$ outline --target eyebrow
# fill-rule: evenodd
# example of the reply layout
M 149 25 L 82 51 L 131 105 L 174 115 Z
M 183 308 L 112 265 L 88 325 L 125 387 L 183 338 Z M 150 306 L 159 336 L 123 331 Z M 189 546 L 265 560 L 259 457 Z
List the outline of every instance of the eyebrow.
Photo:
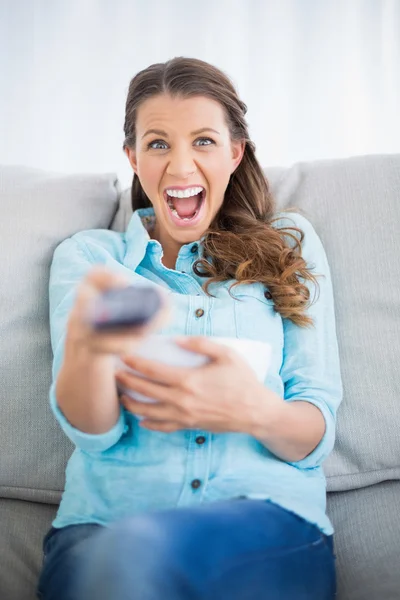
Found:
M 148 135 L 153 134 L 168 138 L 169 137 L 166 131 L 154 129 L 150 129 L 146 131 L 142 137 L 142 139 Z M 198 135 L 205 132 L 213 132 L 219 135 L 221 134 L 216 130 L 212 128 L 208 127 L 205 127 L 198 130 L 191 132 L 191 134 L 189 135 L 195 136 L 193 135 Z

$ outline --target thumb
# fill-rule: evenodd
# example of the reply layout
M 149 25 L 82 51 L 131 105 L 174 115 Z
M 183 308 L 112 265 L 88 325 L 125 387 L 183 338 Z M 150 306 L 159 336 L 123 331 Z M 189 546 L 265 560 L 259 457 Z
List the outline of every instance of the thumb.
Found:
M 131 283 L 127 276 L 117 273 L 116 273 L 102 265 L 95 265 L 86 275 L 79 285 L 77 289 L 75 304 L 76 309 L 81 313 L 85 313 L 88 306 L 92 302 L 103 292 L 115 288 L 126 287 Z
M 119 287 L 125 287 L 131 283 L 127 276 L 113 271 L 109 268 L 102 265 L 96 265 L 88 272 L 83 282 L 94 288 L 99 292 L 105 291 L 112 288 Z
M 175 338 L 176 344 L 183 348 L 196 353 L 209 357 L 212 361 L 225 362 L 233 358 L 233 353 L 231 349 L 220 343 L 215 342 L 212 337 L 198 336 L 189 336 L 185 337 L 179 337 Z

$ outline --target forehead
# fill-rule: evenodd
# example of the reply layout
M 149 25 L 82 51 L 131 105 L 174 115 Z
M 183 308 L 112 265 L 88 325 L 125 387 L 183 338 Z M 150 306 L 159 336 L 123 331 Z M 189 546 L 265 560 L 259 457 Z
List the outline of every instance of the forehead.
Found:
M 223 107 L 216 101 L 207 97 L 201 96 L 196 96 L 187 98 L 173 97 L 165 94 L 155 96 L 144 101 L 138 108 L 136 126 L 138 134 L 150 128 L 161 128 L 165 130 L 171 130 L 178 129 L 191 131 L 205 127 L 210 127 L 219 130 L 224 128 L 227 129 L 226 121 Z

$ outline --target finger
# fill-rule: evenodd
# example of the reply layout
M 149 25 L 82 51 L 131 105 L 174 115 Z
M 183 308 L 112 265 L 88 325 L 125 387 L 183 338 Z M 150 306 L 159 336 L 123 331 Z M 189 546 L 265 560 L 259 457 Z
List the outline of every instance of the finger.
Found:
M 129 285 L 131 282 L 127 275 L 115 272 L 103 265 L 95 265 L 86 275 L 84 282 L 93 287 L 99 291 L 105 291 L 111 288 Z
M 77 341 L 86 345 L 92 352 L 101 353 L 114 354 L 118 356 L 128 356 L 133 355 L 137 348 L 143 341 L 145 337 L 155 330 L 167 320 L 168 315 L 162 312 L 158 314 L 148 323 L 144 325 L 132 327 L 116 328 L 100 332 L 95 330 L 92 325 L 82 318 L 78 311 L 73 310 L 69 318 L 69 337 Z
M 76 310 L 81 316 L 86 317 L 87 310 L 91 302 L 95 300 L 101 292 L 114 288 L 127 287 L 130 283 L 128 277 L 118 273 L 115 273 L 109 269 L 101 265 L 95 265 L 86 275 L 79 285 L 77 289 L 76 297 L 74 306 Z
M 182 367 L 175 367 L 164 363 L 143 358 L 134 354 L 127 356 L 122 356 L 121 359 L 126 365 L 147 377 L 165 385 L 172 386 L 178 385 L 191 369 Z
M 169 310 L 169 306 L 164 306 L 146 323 L 141 325 L 117 327 L 111 327 L 105 330 L 101 331 L 96 330 L 90 322 L 90 318 L 86 317 L 82 324 L 85 328 L 87 334 L 94 343 L 98 342 L 101 347 L 106 340 L 113 343 L 113 352 L 122 356 L 131 356 L 146 336 L 157 330 L 161 327 L 166 324 L 170 316 Z M 126 343 L 125 348 L 122 344 Z
M 70 339 L 82 344 L 95 353 L 103 353 L 119 355 L 122 354 L 130 354 L 134 352 L 145 336 L 149 332 L 148 326 L 133 327 L 125 328 L 120 330 L 112 329 L 102 332 L 97 331 L 84 319 L 82 319 L 79 313 L 73 311 L 69 318 L 68 331 Z
M 153 403 L 136 400 L 126 394 L 122 394 L 120 401 L 123 406 L 131 413 L 144 418 L 147 419 L 159 421 L 171 421 L 176 419 L 176 413 L 170 405 L 166 403 L 158 402 Z
M 202 336 L 189 336 L 185 337 L 175 338 L 175 342 L 181 347 L 196 353 L 204 355 L 215 361 L 225 361 L 233 357 L 234 355 L 231 349 L 224 345 L 213 341 L 213 338 Z
M 147 429 L 161 432 L 166 433 L 171 433 L 180 430 L 185 428 L 178 423 L 171 421 L 172 422 L 164 421 L 160 421 L 145 419 L 139 422 L 140 427 Z
M 83 328 L 83 333 L 90 338 L 93 349 L 112 351 L 120 354 L 132 351 L 137 345 L 134 341 L 156 330 L 167 323 L 170 317 L 169 305 L 166 294 L 160 291 L 161 301 L 161 307 L 151 320 L 144 325 L 110 328 L 104 331 L 95 330 L 91 322 L 91 305 L 103 290 L 120 287 L 125 287 L 131 283 L 125 274 L 115 273 L 101 265 L 97 265 L 88 274 L 78 289 L 74 307 L 69 319 Z M 127 346 L 120 345 L 127 342 Z
M 85 346 L 95 353 L 116 355 L 133 353 L 142 342 L 144 337 L 147 333 L 147 329 L 130 329 L 123 332 L 116 332 L 114 329 L 100 334 L 94 331 L 88 325 L 86 329 L 83 333 L 84 337 L 83 342 Z
M 172 391 L 172 388 L 161 383 L 153 382 L 123 370 L 117 370 L 115 374 L 116 381 L 128 389 L 160 402 L 172 402 L 176 394 L 176 390 Z

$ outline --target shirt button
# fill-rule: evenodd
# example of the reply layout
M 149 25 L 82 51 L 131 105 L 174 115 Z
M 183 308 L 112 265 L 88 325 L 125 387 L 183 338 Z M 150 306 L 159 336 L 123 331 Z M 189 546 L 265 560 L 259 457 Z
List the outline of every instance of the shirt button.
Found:
M 197 444 L 201 445 L 205 443 L 206 439 L 204 436 L 200 436 L 196 437 L 196 440 L 195 440 Z
M 264 295 L 266 299 L 271 300 L 272 298 L 272 296 L 270 292 L 269 291 L 265 291 Z
M 198 250 L 198 244 L 193 244 L 193 246 L 191 248 L 191 253 L 193 253 L 193 254 L 197 252 Z
M 191 483 L 191 487 L 194 489 L 198 489 L 201 485 L 201 481 L 198 479 L 194 479 Z
M 203 316 L 204 314 L 204 310 L 200 308 L 201 309 L 197 309 L 195 312 L 196 317 L 200 317 L 199 318 Z

